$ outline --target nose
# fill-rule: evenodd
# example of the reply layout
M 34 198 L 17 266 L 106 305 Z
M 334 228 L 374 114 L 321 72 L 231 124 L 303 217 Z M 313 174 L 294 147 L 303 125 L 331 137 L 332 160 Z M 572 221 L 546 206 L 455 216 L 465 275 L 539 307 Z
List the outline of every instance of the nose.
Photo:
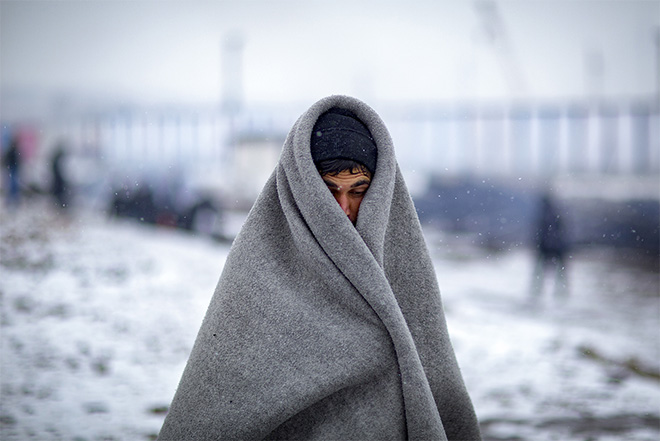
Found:
M 350 211 L 348 197 L 345 195 L 338 195 L 337 194 L 336 199 L 342 209 L 347 216 L 350 216 Z

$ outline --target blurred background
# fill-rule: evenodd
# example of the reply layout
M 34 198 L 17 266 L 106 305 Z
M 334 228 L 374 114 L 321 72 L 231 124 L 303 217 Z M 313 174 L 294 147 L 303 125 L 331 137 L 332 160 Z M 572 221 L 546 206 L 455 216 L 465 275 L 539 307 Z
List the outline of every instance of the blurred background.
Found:
M 565 267 L 595 268 L 595 280 L 617 271 L 615 300 L 634 292 L 645 300 L 630 307 L 629 324 L 643 308 L 648 319 L 638 326 L 660 324 L 658 277 L 660 206 L 660 2 L 655 0 L 349 1 L 4 1 L 0 3 L 0 110 L 2 165 L 2 244 L 3 356 L 18 351 L 27 328 L 9 328 L 38 309 L 30 283 L 69 266 L 53 264 L 63 254 L 52 251 L 43 268 L 40 248 L 72 235 L 136 223 L 141 234 L 124 233 L 123 264 L 130 269 L 132 253 L 156 230 L 159 243 L 186 232 L 220 248 L 220 262 L 250 207 L 277 162 L 284 138 L 297 117 L 315 101 L 330 94 L 348 94 L 364 100 L 380 114 L 393 136 L 397 157 L 416 205 L 431 251 L 438 260 L 479 262 L 477 277 L 506 262 L 511 279 L 497 279 L 494 284 L 515 282 L 505 301 L 527 299 L 528 281 L 536 293 L 546 264 L 556 266 L 556 292 L 585 283 L 576 269 L 567 277 Z M 31 361 L 19 358 L 4 365 L 1 424 L 7 436 L 23 432 L 21 414 L 18 396 L 34 396 L 6 379 Z M 652 440 L 660 432 L 658 378 L 660 337 L 645 328 L 646 371 L 652 379 L 650 419 L 638 424 Z M 185 341 L 167 390 L 152 413 L 162 419 L 192 341 Z M 193 339 L 215 280 L 202 290 L 201 310 L 190 318 L 188 340 Z M 469 279 L 459 279 L 439 270 L 441 285 L 462 293 Z M 111 413 L 103 403 L 88 399 L 82 412 L 90 418 Z M 488 439 L 535 439 L 502 434 L 486 424 Z M 105 352 L 93 365 L 94 375 L 107 375 Z M 113 238 L 93 236 L 100 242 L 90 253 L 98 257 Z M 580 354 L 610 360 L 590 346 Z M 194 275 L 184 271 L 177 283 L 187 287 Z M 479 381 L 467 371 L 466 381 L 477 389 Z M 116 224 L 93 224 L 97 218 L 112 218 Z M 495 396 L 487 392 L 476 408 Z M 58 239 L 43 239 L 51 229 Z M 209 271 L 217 278 L 221 264 Z M 80 276 L 81 262 L 71 271 Z M 83 286 L 104 281 L 91 278 Z
M 400 2 L 204 2 L 144 1 L 132 2 L 2 1 L 0 88 L 3 154 L 16 141 L 21 169 L 16 184 L 3 179 L 3 189 L 26 195 L 56 190 L 55 179 L 66 180 L 67 205 L 93 205 L 122 213 L 134 211 L 134 198 L 154 199 L 143 218 L 157 222 L 180 223 L 198 205 L 218 209 L 248 209 L 275 165 L 284 137 L 297 116 L 320 97 L 337 93 L 355 95 L 370 104 L 382 115 L 393 136 L 398 156 L 423 221 L 443 227 L 480 232 L 492 243 L 526 240 L 537 193 L 551 193 L 571 204 L 573 242 L 603 242 L 658 251 L 658 178 L 660 171 L 658 97 L 660 93 L 660 16 L 658 1 L 510 1 L 414 2 L 404 7 Z M 641 224 L 631 234 L 630 222 Z

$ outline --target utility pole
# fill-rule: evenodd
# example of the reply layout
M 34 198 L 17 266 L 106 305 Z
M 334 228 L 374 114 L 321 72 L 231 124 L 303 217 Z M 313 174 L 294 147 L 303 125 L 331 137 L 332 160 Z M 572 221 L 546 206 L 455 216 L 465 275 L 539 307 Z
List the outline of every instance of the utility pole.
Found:
M 660 104 L 660 26 L 656 26 L 655 31 L 655 46 L 656 52 L 655 50 L 656 60 L 656 72 L 655 76 L 656 80 L 656 94 L 657 104 Z
M 227 137 L 221 146 L 222 167 L 229 178 L 229 188 L 234 187 L 237 180 L 235 167 L 231 166 L 235 159 L 236 150 L 238 145 L 238 133 L 237 122 L 243 103 L 243 68 L 242 64 L 244 41 L 242 34 L 237 31 L 233 31 L 224 38 L 222 43 L 221 70 L 222 75 L 221 82 L 222 87 L 221 94 L 220 110 L 227 124 Z
M 585 90 L 588 98 L 593 102 L 595 102 L 602 97 L 604 83 L 605 63 L 602 51 L 596 48 L 592 48 L 590 49 L 585 49 L 584 56 L 585 78 Z
M 222 88 L 221 109 L 228 115 L 233 117 L 239 112 L 242 106 L 243 98 L 243 68 L 242 64 L 244 41 L 242 34 L 238 32 L 232 32 L 224 39 L 222 47 Z
M 497 3 L 493 0 L 476 0 L 474 4 L 477 13 L 481 20 L 481 29 L 496 54 L 500 64 L 504 78 L 508 85 L 509 90 L 512 95 L 516 95 L 526 91 L 526 83 L 523 75 L 515 56 L 506 28 L 505 24 L 498 10 Z

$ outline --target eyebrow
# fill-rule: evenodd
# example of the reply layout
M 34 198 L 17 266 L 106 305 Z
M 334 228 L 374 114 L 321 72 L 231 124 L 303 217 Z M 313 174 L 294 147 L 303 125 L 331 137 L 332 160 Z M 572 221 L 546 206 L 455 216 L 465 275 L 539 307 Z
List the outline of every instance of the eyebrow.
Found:
M 364 185 L 370 185 L 370 181 L 366 179 L 363 179 L 355 183 L 351 186 L 351 188 L 355 188 Z
M 370 185 L 370 180 L 364 179 L 362 179 L 353 184 L 350 188 L 355 188 L 364 185 Z M 325 179 L 323 179 L 323 180 L 328 187 L 334 188 L 338 188 L 338 185 L 332 182 Z

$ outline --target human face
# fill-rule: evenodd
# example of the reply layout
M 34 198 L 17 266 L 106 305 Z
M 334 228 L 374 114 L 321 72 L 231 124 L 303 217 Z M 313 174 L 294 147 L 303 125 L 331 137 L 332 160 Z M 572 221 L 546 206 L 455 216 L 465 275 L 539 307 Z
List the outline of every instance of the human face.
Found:
M 352 174 L 350 170 L 345 170 L 336 175 L 330 174 L 321 175 L 323 180 L 334 197 L 344 212 L 355 226 L 357 219 L 359 207 L 371 181 L 370 173 L 362 171 Z

